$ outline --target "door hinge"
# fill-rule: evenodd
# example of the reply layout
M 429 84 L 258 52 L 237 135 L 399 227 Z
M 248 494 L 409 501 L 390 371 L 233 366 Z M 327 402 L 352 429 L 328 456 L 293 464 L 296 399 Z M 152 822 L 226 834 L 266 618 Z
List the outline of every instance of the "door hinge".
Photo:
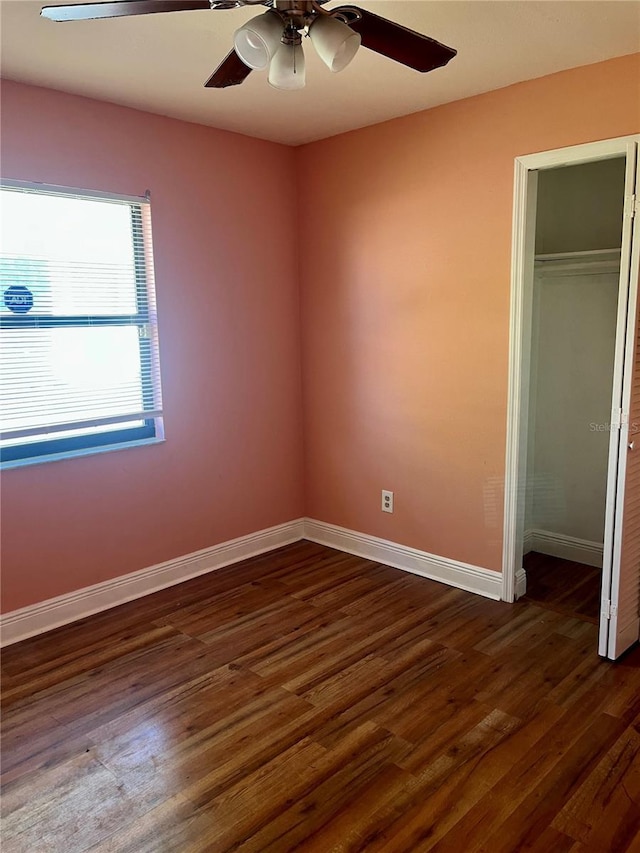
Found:
M 632 194 L 625 196 L 624 209 L 624 216 L 627 217 L 633 218 L 637 212 L 638 206 L 638 200 L 635 194 Z
M 602 610 L 602 614 L 605 619 L 610 620 L 617 612 L 617 606 L 612 604 L 610 600 L 606 600 L 603 604 Z
M 612 411 L 611 420 L 611 424 L 612 428 L 620 429 L 624 426 L 629 424 L 629 413 L 624 411 L 622 408 L 617 408 Z

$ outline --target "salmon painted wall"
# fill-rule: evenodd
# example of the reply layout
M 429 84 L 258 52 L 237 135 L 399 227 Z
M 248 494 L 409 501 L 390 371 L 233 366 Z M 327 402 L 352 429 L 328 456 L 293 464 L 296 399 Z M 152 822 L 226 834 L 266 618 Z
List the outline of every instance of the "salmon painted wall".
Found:
M 289 189 L 293 151 L 287 147 L 48 90 L 7 82 L 2 85 L 2 177 L 139 195 L 151 189 L 166 443 L 6 471 L 2 475 L 2 570 L 3 610 L 10 610 L 170 559 L 238 536 L 299 517 L 303 511 L 301 439 L 299 320 L 296 262 L 272 237 L 261 206 L 250 203 L 256 198 L 269 200 L 269 222 L 277 221 L 289 234 L 295 225 L 295 188 Z
M 513 173 L 515 156 L 638 132 L 640 128 L 640 56 L 633 55 L 552 75 L 298 148 L 300 174 L 299 223 L 307 239 L 302 259 L 303 365 L 306 511 L 312 517 L 489 569 L 500 570 L 505 458 Z M 380 512 L 382 488 L 395 491 L 395 514 Z M 303 162 L 313 162 L 313 168 L 302 171 Z

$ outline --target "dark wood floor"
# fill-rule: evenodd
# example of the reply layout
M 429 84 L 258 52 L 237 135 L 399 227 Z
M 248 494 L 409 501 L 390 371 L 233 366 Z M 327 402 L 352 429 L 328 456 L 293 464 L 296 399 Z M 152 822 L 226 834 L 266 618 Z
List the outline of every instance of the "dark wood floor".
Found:
M 4 656 L 3 853 L 246 851 L 450 851 L 454 853 L 521 851 L 596 853 L 640 850 L 640 650 L 633 651 L 615 665 L 601 661 L 596 654 L 596 625 L 527 602 L 497 603 L 304 541 L 6 649 Z
M 588 565 L 531 551 L 524 558 L 523 563 L 527 576 L 527 589 L 526 600 L 571 616 L 597 623 L 599 618 L 602 570 Z

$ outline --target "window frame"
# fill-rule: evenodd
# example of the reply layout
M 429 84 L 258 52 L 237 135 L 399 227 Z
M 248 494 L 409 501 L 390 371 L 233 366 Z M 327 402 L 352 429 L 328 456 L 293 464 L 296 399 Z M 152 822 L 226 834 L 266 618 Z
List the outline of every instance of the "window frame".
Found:
M 47 433 L 47 427 L 42 428 L 41 435 L 49 434 L 50 438 L 30 441 L 27 436 L 23 442 L 0 447 L 0 469 L 49 461 L 155 443 L 164 442 L 164 430 L 161 396 L 157 326 L 155 314 L 155 285 L 153 271 L 153 250 L 151 236 L 150 191 L 143 196 L 131 196 L 99 191 L 78 189 L 41 183 L 0 178 L 0 189 L 10 189 L 38 195 L 48 195 L 125 204 L 129 206 L 131 225 L 130 235 L 133 245 L 136 311 L 132 314 L 87 314 L 81 315 L 21 314 L 0 314 L 0 334 L 3 329 L 121 327 L 138 327 L 138 348 L 143 406 L 141 413 L 148 417 L 114 416 L 110 423 L 144 420 L 139 426 L 117 429 L 103 429 L 81 435 L 55 438 L 55 431 Z M 33 436 L 38 434 L 33 427 Z M 77 422 L 80 429 L 83 422 Z

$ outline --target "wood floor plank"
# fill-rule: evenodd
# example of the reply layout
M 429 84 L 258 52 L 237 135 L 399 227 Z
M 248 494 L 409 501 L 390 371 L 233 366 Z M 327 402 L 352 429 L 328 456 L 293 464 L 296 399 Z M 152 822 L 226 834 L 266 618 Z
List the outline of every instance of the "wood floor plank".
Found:
M 479 772 L 491 782 L 490 795 L 482 798 L 446 836 L 443 843 L 433 848 L 439 852 L 461 844 L 468 850 L 481 852 L 525 849 L 550 825 L 563 804 L 574 792 L 590 771 L 595 754 L 608 749 L 620 728 L 620 722 L 606 716 L 596 721 L 585 720 L 572 710 L 558 717 L 555 708 L 545 712 L 553 724 L 539 727 L 542 715 L 522 729 L 516 729 L 514 738 L 488 757 Z M 524 753 L 515 749 L 521 732 L 526 736 L 532 731 L 536 737 Z
M 384 752 L 392 736 L 370 722 L 350 734 L 330 751 L 308 738 L 299 741 L 272 760 L 221 793 L 210 799 L 211 783 L 208 775 L 186 789 L 185 795 L 208 813 L 217 826 L 218 838 L 223 847 L 231 848 L 245 841 L 271 822 L 294 801 L 308 795 L 319 783 L 332 776 L 348 761 L 356 755 L 372 750 Z
M 612 718 L 603 716 L 591 725 L 584 734 L 584 740 L 576 741 L 568 747 L 533 789 L 528 797 L 524 798 L 508 817 L 486 841 L 482 851 L 492 850 L 501 853 L 520 847 L 526 849 L 555 819 L 562 806 L 585 781 L 598 765 L 592 750 L 595 744 L 602 751 L 608 750 L 615 741 L 620 729 L 620 722 Z M 625 816 L 616 810 L 619 817 L 623 824 Z
M 458 744 L 444 752 L 418 775 L 412 774 L 411 779 L 394 788 L 377 786 L 367 790 L 334 820 L 306 842 L 306 847 L 313 851 L 340 849 L 340 838 L 349 839 L 346 849 L 369 850 L 415 850 L 416 835 L 407 824 L 407 817 L 418 812 L 419 816 L 420 836 L 432 836 L 437 823 L 447 820 L 455 820 L 454 808 L 469 809 L 474 800 L 470 797 L 463 802 L 458 798 L 457 791 L 461 776 L 469 777 L 478 758 L 506 736 L 515 722 L 499 712 L 491 711 L 486 717 L 463 734 Z
M 15 703 L 15 711 L 36 706 L 75 731 L 83 731 L 98 724 L 99 721 L 110 719 L 178 684 L 218 667 L 220 655 L 200 642 L 179 634 L 156 642 L 151 648 L 133 652 L 89 672 L 66 680 Z
M 27 774 L 35 774 L 45 767 L 51 767 L 64 762 L 85 751 L 95 744 L 86 733 L 74 733 L 66 726 L 34 705 L 23 713 L 5 714 L 2 726 L 2 745 L 1 780 L 3 786 Z
M 10 647 L 3 657 L 2 853 L 226 853 L 232 851 L 283 853 L 383 853 L 481 853 L 640 853 L 640 647 L 613 665 L 597 658 L 597 628 L 587 610 L 593 605 L 585 576 L 574 570 L 575 586 L 550 601 L 552 574 L 543 567 L 536 602 L 497 603 L 313 543 L 298 542 Z
M 640 831 L 640 730 L 630 725 L 611 748 L 606 753 L 576 792 L 564 805 L 554 820 L 553 826 L 594 849 L 610 850 L 623 847 Z M 615 825 L 606 821 L 606 812 L 613 807 L 624 818 Z
M 66 653 L 62 650 L 57 658 L 47 660 L 40 664 L 31 666 L 16 676 L 2 676 L 3 694 L 5 703 L 38 693 L 83 673 L 92 673 L 99 667 L 106 665 L 121 658 L 128 653 L 154 647 L 161 639 L 176 637 L 177 633 L 173 626 L 155 628 L 146 626 L 144 630 L 133 632 L 129 629 L 124 632 L 119 631 L 106 636 L 102 635 L 98 641 L 94 641 L 88 646 Z M 28 675 L 25 679 L 25 671 Z
M 217 849 L 215 826 L 211 824 L 207 816 L 194 810 L 193 804 L 180 795 L 173 795 L 138 817 L 132 822 L 124 822 L 109 835 L 89 848 L 89 853 L 178 853 L 211 853 Z
M 15 787 L 3 793 L 2 838 L 4 850 L 28 853 L 35 851 L 70 849 L 74 851 L 85 851 L 98 840 L 112 833 L 121 825 L 124 814 L 129 822 L 170 796 L 171 779 L 156 774 L 152 784 L 128 786 L 89 753 L 41 774 L 27 787 Z

